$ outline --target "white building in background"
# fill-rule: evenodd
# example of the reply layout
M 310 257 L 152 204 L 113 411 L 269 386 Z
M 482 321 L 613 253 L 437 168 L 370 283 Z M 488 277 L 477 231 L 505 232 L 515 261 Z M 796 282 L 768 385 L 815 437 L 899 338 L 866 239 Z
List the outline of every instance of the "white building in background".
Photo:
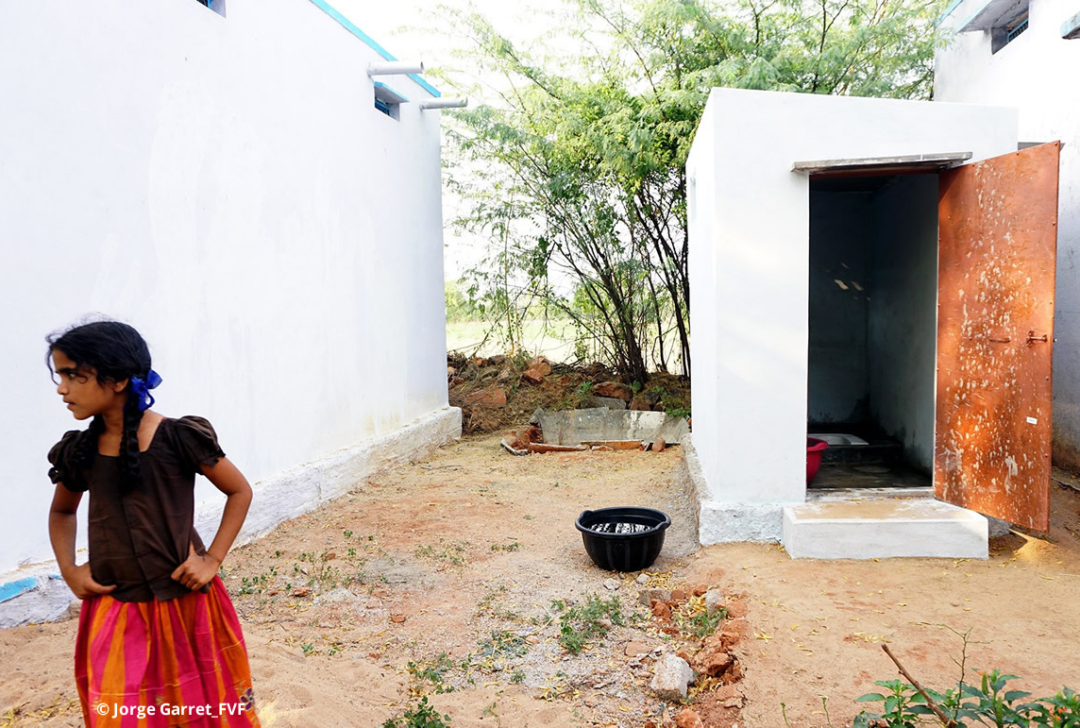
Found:
M 37 0 L 0 5 L 0 324 L 5 424 L 0 445 L 4 506 L 0 511 L 0 625 L 53 617 L 72 597 L 55 573 L 46 527 L 51 491 L 45 454 L 66 430 L 78 427 L 60 403 L 45 367 L 45 335 L 95 312 L 129 322 L 145 334 L 164 382 L 154 393 L 165 415 L 202 414 L 216 426 L 224 449 L 255 485 L 255 500 L 244 531 L 247 538 L 344 493 L 377 468 L 443 443 L 460 433 L 460 411 L 446 406 L 439 112 L 420 107 L 439 93 L 417 74 L 369 78 L 367 66 L 393 58 L 323 0 L 197 0 Z M 204 481 L 197 492 L 200 533 L 211 539 L 223 499 Z
M 1021 145 L 1062 140 L 1059 199 L 1055 345 L 1053 381 L 1054 464 L 1080 471 L 1080 4 L 1075 0 L 955 0 L 947 10 L 940 24 L 956 34 L 948 46 L 936 54 L 934 100 L 1010 106 L 1019 110 L 1019 138 Z

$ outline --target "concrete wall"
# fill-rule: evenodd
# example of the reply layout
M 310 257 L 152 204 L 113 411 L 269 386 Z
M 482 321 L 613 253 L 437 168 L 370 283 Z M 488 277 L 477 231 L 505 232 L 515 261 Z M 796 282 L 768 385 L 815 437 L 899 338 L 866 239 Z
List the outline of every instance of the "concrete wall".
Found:
M 1059 465 L 1080 471 L 1080 246 L 1080 85 L 1074 82 L 1080 65 L 1080 40 L 1066 40 L 1061 37 L 1061 25 L 1078 12 L 1075 0 L 1030 0 L 1029 29 L 995 54 L 991 54 L 991 34 L 979 31 L 959 34 L 948 47 L 938 52 L 935 65 L 935 99 L 948 102 L 969 102 L 1011 106 L 1019 109 L 1019 140 L 1023 142 L 1063 141 L 1059 199 L 1057 277 L 1054 364 L 1054 460 Z M 946 28 L 956 28 L 974 14 L 985 0 L 966 0 L 951 11 L 941 24 Z
M 694 443 L 711 501 L 702 504 L 701 541 L 780 537 L 781 504 L 801 502 L 805 499 L 809 251 L 809 179 L 790 170 L 794 161 L 972 151 L 975 161 L 1007 152 L 1016 147 L 1016 114 L 1013 110 L 952 104 L 714 89 L 697 132 L 687 171 L 698 182 L 690 216 L 710 223 L 690 229 L 690 263 L 692 291 Z M 711 164 L 715 178 L 709 179 L 703 168 Z
M 810 197 L 810 256 L 808 354 L 808 423 L 861 423 L 866 419 L 869 390 L 867 350 L 870 274 L 873 233 L 870 223 L 870 192 L 817 190 L 812 183 Z
M 886 433 L 900 441 L 909 462 L 928 473 L 933 471 L 934 449 L 937 317 L 938 214 L 938 175 L 933 175 L 897 176 L 873 197 L 874 238 L 869 316 L 868 355 L 871 417 Z
M 375 110 L 366 66 L 381 55 L 308 0 L 229 0 L 226 18 L 191 0 L 38 1 L 0 5 L 0 160 L 0 246 L 0 324 L 4 345 L 0 366 L 6 426 L 0 442 L 0 476 L 6 498 L 0 514 L 0 571 L 51 557 L 45 522 L 52 491 L 45 454 L 65 430 L 83 426 L 66 414 L 44 367 L 45 335 L 96 311 L 130 322 L 145 334 L 164 382 L 156 392 L 159 411 L 170 416 L 199 413 L 214 422 L 225 450 L 253 482 L 278 482 L 283 474 L 388 437 L 411 423 L 426 422 L 446 407 L 439 115 L 405 103 L 397 121 Z M 431 92 L 407 77 L 385 81 L 416 102 Z M 197 497 L 217 494 L 205 481 Z

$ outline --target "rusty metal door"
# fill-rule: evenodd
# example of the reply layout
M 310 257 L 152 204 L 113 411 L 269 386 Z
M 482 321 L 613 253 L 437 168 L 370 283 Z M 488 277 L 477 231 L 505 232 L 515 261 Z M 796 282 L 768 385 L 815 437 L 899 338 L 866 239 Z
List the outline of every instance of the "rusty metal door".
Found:
M 1055 142 L 941 172 L 939 194 L 939 263 L 937 380 L 934 483 L 937 498 L 1041 532 L 1049 529 L 1049 503 L 1051 432 L 1051 389 L 1058 188 L 1059 143 Z

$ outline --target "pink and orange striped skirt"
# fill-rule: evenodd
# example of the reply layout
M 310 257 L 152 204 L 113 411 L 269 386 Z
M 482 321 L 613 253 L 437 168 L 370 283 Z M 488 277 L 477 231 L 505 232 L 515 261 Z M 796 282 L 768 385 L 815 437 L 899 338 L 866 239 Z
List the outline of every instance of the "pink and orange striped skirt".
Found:
M 203 727 L 218 726 L 239 727 L 258 726 L 247 654 L 238 619 L 221 579 L 215 576 L 207 593 L 193 592 L 170 601 L 120 602 L 107 595 L 85 600 L 82 604 L 75 656 L 76 679 L 86 726 L 134 728 L 178 725 Z

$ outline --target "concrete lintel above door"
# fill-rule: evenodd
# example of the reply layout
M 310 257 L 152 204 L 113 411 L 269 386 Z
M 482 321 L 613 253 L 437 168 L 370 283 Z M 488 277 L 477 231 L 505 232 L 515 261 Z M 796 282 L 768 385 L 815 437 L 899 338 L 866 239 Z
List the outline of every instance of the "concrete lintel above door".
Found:
M 948 153 L 886 157 L 856 158 L 806 161 L 797 161 L 792 164 L 791 172 L 822 177 L 866 175 L 889 175 L 923 173 L 933 172 L 961 165 L 972 158 L 972 152 L 954 152 Z

